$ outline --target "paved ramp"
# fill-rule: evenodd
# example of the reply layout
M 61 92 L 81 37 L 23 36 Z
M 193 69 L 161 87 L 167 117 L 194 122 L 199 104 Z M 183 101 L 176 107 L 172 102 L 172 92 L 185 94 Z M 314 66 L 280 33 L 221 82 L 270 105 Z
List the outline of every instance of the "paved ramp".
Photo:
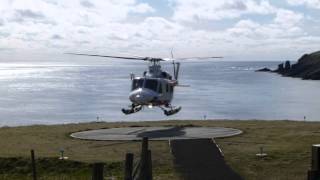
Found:
M 226 164 L 221 154 L 219 149 L 214 142 L 210 139 L 187 139 L 183 140 L 170 140 L 170 144 L 172 153 L 174 157 L 174 163 L 176 168 L 181 174 L 185 180 L 241 180 L 242 178 L 237 174 L 228 166 Z

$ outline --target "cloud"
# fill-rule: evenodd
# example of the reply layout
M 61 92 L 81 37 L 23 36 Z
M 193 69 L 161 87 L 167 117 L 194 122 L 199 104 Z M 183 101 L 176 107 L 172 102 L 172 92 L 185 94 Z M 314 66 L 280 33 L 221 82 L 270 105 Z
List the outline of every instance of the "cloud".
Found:
M 14 17 L 12 19 L 13 21 L 18 22 L 20 23 L 25 21 L 28 20 L 32 19 L 35 20 L 41 20 L 45 19 L 45 17 L 41 12 L 37 12 L 27 9 L 18 9 L 20 10 L 15 10 Z
M 31 9 L 15 9 L 12 11 L 5 11 L 3 14 L 6 19 L 7 23 L 31 23 L 37 23 L 50 24 L 54 25 L 55 23 L 54 21 L 44 15 L 44 13 L 40 11 L 36 11 Z
M 291 27 L 299 23 L 304 17 L 304 15 L 299 13 L 296 13 L 292 11 L 288 10 L 287 10 L 282 9 L 278 10 L 276 14 L 276 18 L 273 20 L 277 23 L 282 25 L 286 27 Z
M 63 39 L 63 37 L 57 34 L 55 34 L 51 36 L 51 39 L 58 40 Z
M 320 1 L 318 0 L 287 0 L 288 4 L 296 6 L 301 5 L 305 5 L 310 8 L 313 8 L 320 9 Z
M 290 37 L 299 36 L 303 35 L 303 31 L 300 26 L 304 17 L 303 14 L 293 12 L 289 10 L 283 9 L 278 9 L 274 18 L 271 23 L 258 23 L 248 19 L 244 20 L 240 20 L 234 27 L 228 29 L 231 35 L 238 36 L 244 36 L 253 38 L 258 39 L 273 38 L 277 38 Z
M 135 0 L 125 0 L 121 1 L 109 0 L 92 0 L 88 1 L 82 0 L 70 0 L 66 1 L 48 0 L 17 1 L 5 0 L 0 1 L 0 12 L 2 16 L 0 19 L 0 31 L 4 34 L 11 34 L 10 38 L 6 38 L 6 42 L 0 43 L 0 45 L 9 44 L 20 49 L 27 47 L 40 47 L 51 40 L 53 38 L 58 40 L 58 35 L 61 37 L 65 37 L 63 43 L 67 46 L 74 46 L 72 43 L 74 38 L 81 38 L 77 41 L 88 41 L 89 37 L 85 37 L 88 36 L 96 37 L 95 34 L 99 33 L 105 35 L 109 28 L 108 25 L 119 22 L 121 23 L 129 17 L 139 14 L 149 13 L 155 11 L 152 7 L 146 3 L 140 3 Z M 38 46 L 30 46 L 31 41 L 38 41 Z M 85 33 L 78 37 L 78 31 Z M 87 30 L 91 28 L 96 31 Z M 114 29 L 115 33 L 119 29 Z M 37 35 L 30 36 L 30 34 L 35 34 Z M 91 38 L 92 42 L 96 41 Z
M 34 0 L 26 2 L 20 1 L 2 0 L 0 4 L 0 25 L 0 48 L 10 48 L 18 51 L 55 52 L 91 52 L 105 54 L 120 54 L 163 57 L 170 56 L 170 49 L 174 48 L 175 57 L 218 55 L 224 55 L 238 59 L 260 58 L 261 54 L 265 55 L 265 58 L 269 58 L 273 55 L 279 57 L 286 53 L 292 56 L 299 52 L 295 49 L 307 50 L 318 47 L 318 31 L 311 35 L 307 33 L 305 18 L 308 14 L 276 6 L 265 0 L 231 0 L 221 1 L 189 0 L 169 0 L 172 13 L 162 14 L 161 8 L 152 6 L 146 2 L 142 3 L 137 0 L 70 0 L 66 1 L 50 0 Z M 198 20 L 203 20 L 209 24 L 194 23 Z
M 31 10 L 27 10 L 29 9 L 25 10 L 16 10 L 16 15 L 19 16 L 27 18 L 39 19 L 43 19 L 44 17 L 44 15 L 43 14 L 39 12 L 35 12 Z
M 150 13 L 155 12 L 155 9 L 153 8 L 149 5 L 145 3 L 140 3 L 142 4 L 139 4 L 131 8 L 131 12 L 138 13 Z
M 90 2 L 86 0 L 82 0 L 84 1 L 80 1 L 80 4 L 85 7 L 89 8 L 93 8 L 94 6 L 95 5 Z
M 184 21 L 188 22 L 193 21 L 204 19 L 205 20 L 218 20 L 239 18 L 243 15 L 248 14 L 270 14 L 275 12 L 275 8 L 267 1 L 262 1 L 258 2 L 253 0 L 246 0 L 244 1 L 236 0 L 216 1 L 198 0 L 170 0 L 174 11 L 173 19 L 179 21 Z
M 0 48 L 0 52 L 5 51 L 9 51 L 13 49 L 11 48 Z
M 222 9 L 230 10 L 234 9 L 232 10 L 246 10 L 247 8 L 246 4 L 242 1 L 235 1 L 231 2 L 233 1 L 229 2 L 231 1 L 227 2 L 229 1 L 225 2 L 226 3 L 222 4 Z
M 7 32 L 0 32 L 0 38 L 7 37 L 11 34 Z

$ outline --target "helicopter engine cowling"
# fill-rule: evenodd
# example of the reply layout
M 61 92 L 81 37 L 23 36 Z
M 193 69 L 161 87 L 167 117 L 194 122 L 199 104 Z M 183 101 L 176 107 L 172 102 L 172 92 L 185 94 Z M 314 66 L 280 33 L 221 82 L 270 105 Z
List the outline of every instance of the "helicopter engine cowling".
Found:
M 129 98 L 132 103 L 140 105 L 148 105 L 153 104 L 153 101 L 158 98 L 158 94 L 155 92 L 149 89 L 145 88 L 139 88 L 133 91 L 129 94 Z

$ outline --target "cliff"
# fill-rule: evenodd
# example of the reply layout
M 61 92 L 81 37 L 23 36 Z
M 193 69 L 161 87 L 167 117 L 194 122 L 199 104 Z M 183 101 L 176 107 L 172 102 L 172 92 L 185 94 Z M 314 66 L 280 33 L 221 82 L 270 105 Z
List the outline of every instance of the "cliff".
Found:
M 315 52 L 310 54 L 306 54 L 301 57 L 296 64 L 290 65 L 290 61 L 286 61 L 283 65 L 283 63 L 278 65 L 278 69 L 272 72 L 276 72 L 285 76 L 294 77 L 298 77 L 303 79 L 320 80 L 320 51 Z

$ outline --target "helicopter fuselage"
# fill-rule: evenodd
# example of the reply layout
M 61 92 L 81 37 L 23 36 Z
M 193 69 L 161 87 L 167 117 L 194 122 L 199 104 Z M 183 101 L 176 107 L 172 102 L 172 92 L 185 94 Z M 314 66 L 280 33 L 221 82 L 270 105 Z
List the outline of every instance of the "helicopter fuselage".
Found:
M 165 106 L 169 105 L 173 97 L 174 86 L 177 84 L 175 80 L 172 80 L 163 78 L 141 77 L 136 77 L 132 79 L 132 87 L 129 96 L 130 101 L 135 105 L 160 106 L 165 104 Z
M 172 115 L 180 111 L 181 107 L 176 108 L 171 105 L 171 102 L 173 98 L 174 88 L 178 83 L 177 79 L 179 70 L 179 63 L 173 63 L 174 67 L 174 78 L 167 72 L 162 70 L 158 59 L 152 60 L 147 71 L 144 72 L 142 77 L 137 77 L 133 74 L 131 74 L 131 78 L 132 82 L 131 91 L 129 94 L 129 98 L 132 103 L 129 109 L 122 109 L 123 114 L 131 114 L 140 111 L 144 106 L 148 106 L 150 108 L 154 107 L 158 107 L 162 109 L 167 116 Z

